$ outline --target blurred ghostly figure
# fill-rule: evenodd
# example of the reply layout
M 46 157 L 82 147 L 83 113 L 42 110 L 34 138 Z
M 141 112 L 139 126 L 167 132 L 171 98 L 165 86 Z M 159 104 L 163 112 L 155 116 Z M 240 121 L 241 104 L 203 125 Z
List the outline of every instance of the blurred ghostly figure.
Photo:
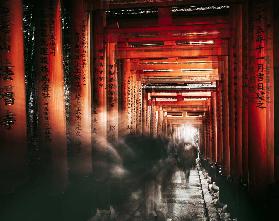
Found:
M 196 164 L 196 160 L 198 156 L 198 152 L 197 147 L 191 144 L 192 143 L 186 143 L 182 142 L 178 145 L 177 156 L 177 166 L 181 169 L 185 171 L 186 178 L 188 179 L 190 173 L 190 169 L 192 169 Z

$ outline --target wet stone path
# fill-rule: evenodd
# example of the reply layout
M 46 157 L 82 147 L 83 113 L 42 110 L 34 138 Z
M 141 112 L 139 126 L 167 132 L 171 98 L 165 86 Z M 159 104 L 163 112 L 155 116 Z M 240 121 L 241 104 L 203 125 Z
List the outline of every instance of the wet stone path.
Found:
M 201 169 L 199 165 L 197 167 L 187 172 L 177 168 L 174 168 L 166 174 L 163 174 L 162 178 L 158 177 L 156 180 L 145 185 L 144 197 L 136 199 L 137 203 L 131 201 L 127 203 L 129 210 L 129 215 L 124 216 L 120 216 L 115 220 L 132 221 L 235 221 L 238 219 L 232 219 L 227 211 L 227 205 L 219 202 L 219 188 L 211 180 L 206 171 Z
M 169 183 L 166 188 L 162 192 L 162 198 L 160 203 L 161 207 L 166 214 L 166 218 L 173 221 L 184 220 L 206 220 L 206 216 L 203 197 L 202 196 L 202 191 L 198 170 L 194 169 L 190 171 L 189 177 L 188 178 L 184 171 L 178 170 L 175 171 Z
M 90 221 L 106 220 L 121 221 L 235 221 L 238 219 L 232 219 L 227 211 L 227 205 L 220 202 L 219 199 L 219 187 L 212 181 L 207 172 L 198 165 L 196 166 L 197 167 L 187 171 L 174 167 L 169 170 L 159 174 L 154 180 L 148 182 L 131 195 L 130 199 L 123 205 L 115 211 L 106 211 L 107 215 L 107 219 L 99 217 L 92 218 Z

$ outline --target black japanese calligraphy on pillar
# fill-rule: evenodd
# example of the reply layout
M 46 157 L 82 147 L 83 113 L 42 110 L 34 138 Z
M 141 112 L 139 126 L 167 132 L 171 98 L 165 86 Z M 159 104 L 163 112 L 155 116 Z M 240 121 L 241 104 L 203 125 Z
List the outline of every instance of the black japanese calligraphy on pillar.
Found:
M 87 84 L 86 78 L 87 80 L 88 66 L 87 61 L 88 51 L 87 30 L 87 26 L 88 22 L 86 17 L 81 22 L 81 26 L 79 29 L 80 31 L 76 30 L 74 34 L 74 40 L 75 44 L 73 45 L 72 76 L 72 85 L 73 97 L 72 99 L 74 103 L 74 117 L 75 121 L 74 128 L 74 134 L 77 139 L 75 139 L 75 145 L 81 145 L 81 139 L 80 141 L 82 130 L 82 109 L 83 103 L 82 99 L 83 93 L 82 95 L 83 89 L 81 88 L 86 88 Z
M 8 130 L 12 128 L 16 121 L 16 117 L 12 110 L 12 106 L 14 105 L 15 101 L 13 89 L 13 81 L 15 73 L 14 72 L 14 67 L 11 63 L 9 58 L 9 54 L 11 50 L 10 37 L 11 39 L 11 15 L 10 10 L 8 6 L 8 2 L 0 3 L 0 101 L 1 107 L 0 126 Z
M 115 53 L 116 47 L 116 43 L 109 43 L 111 42 L 107 43 L 107 57 L 108 61 L 107 74 L 107 99 L 108 121 L 108 133 L 107 133 L 109 142 L 110 141 L 116 141 L 118 137 L 118 81 L 117 70 Z
M 40 16 L 39 17 L 37 37 L 38 57 L 37 56 L 38 73 L 39 81 L 38 88 L 40 100 L 39 104 L 43 110 L 40 112 L 41 116 L 40 117 L 42 121 L 41 124 L 41 128 L 43 128 L 43 139 L 48 142 L 51 142 L 51 129 L 49 115 L 49 107 L 50 93 L 51 87 L 50 89 L 49 66 L 49 61 L 48 57 L 50 52 L 49 48 L 50 44 L 50 40 L 49 35 L 50 26 L 53 26 L 49 20 L 54 15 L 49 12 L 52 9 L 41 7 L 39 11 Z M 47 6 L 50 7 L 52 6 Z
M 137 121 L 137 91 L 136 76 L 134 72 L 132 75 L 132 126 L 131 133 L 134 134 L 136 133 Z
M 94 88 L 95 92 L 94 95 L 93 114 L 93 118 L 92 123 L 93 123 L 92 127 L 92 132 L 93 134 L 97 134 L 98 126 L 99 123 L 98 112 L 97 108 L 100 104 L 100 100 L 101 98 L 97 96 L 99 90 L 104 90 L 105 86 L 105 81 L 104 64 L 104 55 L 105 57 L 104 49 L 103 47 L 100 47 L 96 50 L 96 54 L 94 60 L 95 60 L 94 64 L 95 64 L 94 68 L 95 78 L 95 87 L 97 88 Z M 98 91 L 97 89 L 98 87 Z
M 127 85 L 127 103 L 128 101 L 127 108 L 127 113 L 128 123 L 127 128 L 129 131 L 129 133 L 131 133 L 132 125 L 132 79 L 131 75 L 128 76 Z
M 151 106 L 151 102 L 148 97 L 147 104 L 147 132 L 150 136 L 151 132 L 151 113 L 152 109 Z
M 105 104 L 104 103 L 104 99 L 105 95 L 104 94 L 106 89 L 106 85 L 105 64 L 105 51 L 103 43 L 99 42 L 96 43 L 96 48 L 94 62 L 94 84 L 93 91 L 94 89 L 93 105 L 92 112 L 93 110 L 92 121 L 92 132 L 94 135 L 101 134 L 102 132 L 100 128 L 100 125 L 101 127 L 103 123 L 101 120 L 102 112 Z
M 254 28 L 254 41 L 255 47 L 254 45 L 255 55 L 255 64 L 254 68 L 255 72 L 255 83 L 256 103 L 256 107 L 259 108 L 266 108 L 266 55 L 265 51 L 266 47 L 266 43 L 265 22 L 264 23 L 265 17 L 265 8 L 264 3 L 260 2 L 261 3 L 256 3 L 255 7 Z
M 142 88 L 141 81 L 137 81 L 137 102 L 136 100 L 137 106 L 137 133 L 141 134 L 142 132 L 142 112 L 143 108 L 142 99 Z
M 273 93 L 274 87 L 274 72 L 273 68 L 274 64 L 273 57 L 273 49 L 274 45 L 273 43 L 274 39 L 273 20 L 272 5 L 270 0 L 269 2 L 265 4 L 266 9 L 265 12 L 265 40 L 266 48 L 265 46 L 266 54 L 266 98 L 267 106 L 269 106 L 272 110 L 272 105 L 269 105 L 273 102 L 274 96 L 274 91 Z

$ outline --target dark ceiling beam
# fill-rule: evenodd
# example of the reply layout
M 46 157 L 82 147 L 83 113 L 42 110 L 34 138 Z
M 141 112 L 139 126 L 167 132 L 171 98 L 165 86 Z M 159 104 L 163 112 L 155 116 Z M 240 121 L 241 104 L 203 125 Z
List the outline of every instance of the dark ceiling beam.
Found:
M 209 4 L 208 0 L 155 0 L 151 1 L 149 0 L 131 0 L 127 1 L 123 0 L 89 0 L 89 2 L 92 2 L 94 9 L 116 9 L 123 8 L 152 7 L 152 6 L 161 7 L 189 5 L 207 5 Z M 220 4 L 229 5 L 235 3 L 241 3 L 246 1 L 244 0 L 210 0 L 210 5 L 218 4 L 219 6 Z
M 204 112 L 208 111 L 208 106 L 204 107 L 198 106 L 194 107 L 180 106 L 162 106 L 163 111 L 176 112 L 188 111 L 195 112 Z
M 132 59 L 161 58 L 159 57 L 166 58 L 183 58 L 187 57 L 188 58 L 202 56 L 221 56 L 226 55 L 228 54 L 227 50 L 223 50 L 220 48 L 215 48 L 209 49 L 211 48 L 199 49 L 176 49 L 165 49 L 157 50 L 153 48 L 153 50 L 141 49 L 139 49 L 127 50 L 127 48 L 123 50 L 118 50 L 117 54 L 117 58 L 120 59 Z
M 196 63 L 192 63 L 188 62 L 190 63 L 173 63 L 167 64 L 169 63 L 163 64 L 138 64 L 133 67 L 133 69 L 138 70 L 157 70 L 168 69 L 180 71 L 178 70 L 183 69 L 190 70 L 199 69 L 199 70 L 206 69 L 218 69 L 218 63 Z
M 229 25 L 225 23 L 209 24 L 196 24 L 186 23 L 188 24 L 180 25 L 161 26 L 145 27 L 139 27 L 123 28 L 119 27 L 107 28 L 107 32 L 112 33 L 110 32 L 117 33 L 124 33 L 128 34 L 135 33 L 156 33 L 154 32 L 160 33 L 169 32 L 167 33 L 174 32 L 186 32 L 186 31 L 190 33 L 197 32 L 211 32 L 215 31 L 220 33 L 229 31 Z
M 192 57 L 192 56 L 189 58 L 175 58 L 177 57 L 162 59 L 158 59 L 154 58 L 148 59 L 132 59 L 131 62 L 135 65 L 141 62 L 190 62 L 188 63 L 195 62 L 211 62 L 218 63 L 219 59 L 219 57 L 217 56 L 202 56 Z
M 120 34 L 118 37 L 118 42 L 132 43 L 139 42 L 143 43 L 154 42 L 158 42 L 175 41 L 173 42 L 179 41 L 177 42 L 186 41 L 190 41 L 194 42 L 203 41 L 214 41 L 214 44 L 220 45 L 222 42 L 221 38 L 222 39 L 229 37 L 230 36 L 227 36 L 222 33 L 218 34 L 220 35 L 204 36 L 179 36 L 177 37 L 168 35 L 162 36 L 161 35 L 154 37 L 143 37 L 127 36 L 127 34 Z

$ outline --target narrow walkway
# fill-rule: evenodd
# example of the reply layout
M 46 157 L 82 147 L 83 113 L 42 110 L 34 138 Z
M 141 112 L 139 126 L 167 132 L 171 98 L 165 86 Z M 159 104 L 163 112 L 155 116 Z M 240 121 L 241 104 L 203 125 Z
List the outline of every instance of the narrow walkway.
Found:
M 157 177 L 147 182 L 136 191 L 132 193 L 130 198 L 123 206 L 116 208 L 116 212 L 108 211 L 107 212 L 103 211 L 103 214 L 109 214 L 105 220 L 103 215 L 89 220 L 92 221 L 104 220 L 125 221 L 236 221 L 236 219 L 232 219 L 227 211 L 227 205 L 220 202 L 219 199 L 219 188 L 211 179 L 206 171 L 197 164 L 196 168 L 186 171 L 180 169 L 175 166 L 157 175 Z
M 201 170 L 200 166 L 198 164 L 197 168 L 190 170 L 188 178 L 187 176 L 187 172 L 177 169 L 174 172 L 166 187 L 162 189 L 162 197 L 159 203 L 159 207 L 165 215 L 167 221 L 189 221 L 187 220 L 203 221 L 207 220 L 214 221 L 218 221 L 237 220 L 231 218 L 229 213 L 227 211 L 227 205 L 220 202 L 219 199 L 219 188 L 211 179 L 208 174 L 205 170 Z
M 204 203 L 200 181 L 198 170 L 194 169 L 191 170 L 188 178 L 184 171 L 178 170 L 175 171 L 170 181 L 168 186 L 162 191 L 162 197 L 161 204 L 164 209 L 166 213 L 166 217 L 170 220 L 174 221 L 183 220 L 194 220 L 201 221 L 206 220 L 206 212 L 204 207 Z

